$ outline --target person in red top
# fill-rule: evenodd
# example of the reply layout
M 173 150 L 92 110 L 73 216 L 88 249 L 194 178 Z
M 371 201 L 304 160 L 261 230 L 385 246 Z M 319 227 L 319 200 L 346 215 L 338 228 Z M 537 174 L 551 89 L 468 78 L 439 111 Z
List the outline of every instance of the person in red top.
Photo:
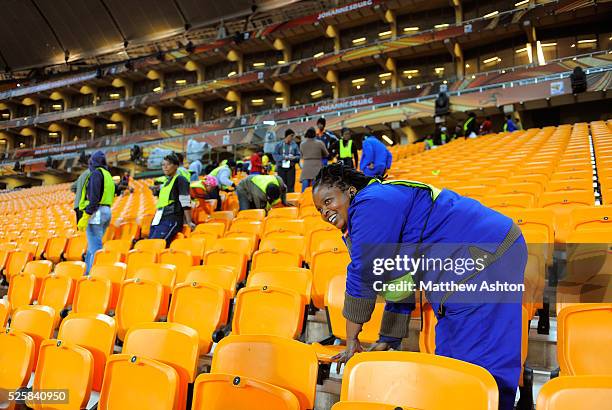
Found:
M 255 175 L 262 174 L 263 170 L 262 165 L 262 152 L 258 151 L 253 153 L 250 158 L 251 168 L 250 173 L 251 175 Z
M 490 134 L 492 130 L 492 124 L 491 120 L 489 116 L 487 116 L 481 125 L 480 130 L 480 135 L 483 135 Z

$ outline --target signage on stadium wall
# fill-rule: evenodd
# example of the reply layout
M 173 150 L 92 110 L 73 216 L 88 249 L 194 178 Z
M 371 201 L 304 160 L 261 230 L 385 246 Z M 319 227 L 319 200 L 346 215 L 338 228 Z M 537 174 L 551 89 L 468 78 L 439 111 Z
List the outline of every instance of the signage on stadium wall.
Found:
M 372 6 L 379 1 L 371 0 L 364 0 L 353 3 L 340 7 L 335 8 L 327 11 L 322 12 L 318 14 L 316 19 L 319 20 L 353 11 L 366 7 Z
M 555 81 L 550 83 L 550 95 L 553 96 L 565 94 L 564 82 L 562 81 Z
M 36 85 L 18 88 L 3 92 L 0 93 L 0 100 L 12 98 L 36 93 L 47 90 L 63 87 L 77 83 L 93 79 L 96 77 L 96 71 L 68 77 L 59 80 L 41 83 Z

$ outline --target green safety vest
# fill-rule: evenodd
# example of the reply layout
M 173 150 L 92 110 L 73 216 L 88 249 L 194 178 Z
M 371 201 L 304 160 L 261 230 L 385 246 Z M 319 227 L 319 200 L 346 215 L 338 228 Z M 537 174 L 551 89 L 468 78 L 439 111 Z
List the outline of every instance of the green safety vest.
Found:
M 426 139 L 425 142 L 428 147 L 431 148 L 434 146 L 433 139 Z
M 508 124 L 506 121 L 503 126 L 503 131 L 506 132 L 508 131 Z
M 217 178 L 217 175 L 221 169 L 226 168 L 230 169 L 229 168 L 226 164 L 227 162 L 225 159 L 218 167 L 212 170 L 209 174 L 210 175 L 216 178 Z M 227 186 L 223 185 L 219 184 L 220 189 L 227 189 Z M 230 175 L 231 173 L 231 168 L 230 170 Z
M 175 202 L 173 199 L 170 199 L 170 195 L 173 187 L 176 180 L 179 175 L 177 171 L 174 177 L 170 181 L 170 182 L 162 186 L 160 190 L 156 207 L 157 209 L 161 209 Z
M 429 191 L 433 202 L 435 201 L 441 192 L 441 190 L 431 185 L 415 181 L 404 180 L 380 181 L 375 179 L 370 181 L 368 185 L 372 183 L 377 182 L 387 185 L 401 185 L 414 188 L 425 189 Z M 387 290 L 379 292 L 379 295 L 383 297 L 385 301 L 396 303 L 401 301 L 405 301 L 413 292 L 409 290 Z M 410 273 L 389 281 L 388 283 L 397 285 L 403 283 L 414 283 L 413 275 Z
M 164 174 L 163 176 L 158 177 L 153 181 L 161 183 L 162 184 L 166 182 L 167 178 Z
M 352 145 L 353 141 L 349 140 L 347 145 L 345 147 L 344 144 L 344 140 L 340 139 L 339 144 L 340 158 L 350 158 L 352 155 Z
M 465 132 L 467 132 L 468 126 L 473 122 L 475 118 L 473 117 L 469 117 L 465 122 L 463 126 L 464 135 L 465 137 Z
M 103 192 L 102 197 L 99 203 L 101 205 L 110 206 L 113 204 L 115 191 L 115 185 L 112 178 L 111 174 L 105 169 L 100 167 L 101 168 L 96 168 L 103 174 Z M 84 211 L 86 207 L 91 203 L 86 197 L 86 193 L 91 173 L 87 177 L 82 189 L 80 202 L 79 203 L 79 210 Z
M 177 173 L 180 175 L 181 175 L 187 179 L 187 181 L 190 181 L 191 177 L 191 173 L 187 170 L 183 168 L 182 170 L 180 167 L 177 169 Z
M 267 186 L 271 183 L 275 185 L 280 186 L 279 182 L 276 176 L 270 175 L 255 175 L 251 177 L 251 180 L 265 195 Z M 271 203 L 270 205 L 275 205 L 280 202 L 280 198 Z
M 445 133 L 441 133 L 441 140 L 443 144 L 445 144 L 447 139 L 447 134 Z

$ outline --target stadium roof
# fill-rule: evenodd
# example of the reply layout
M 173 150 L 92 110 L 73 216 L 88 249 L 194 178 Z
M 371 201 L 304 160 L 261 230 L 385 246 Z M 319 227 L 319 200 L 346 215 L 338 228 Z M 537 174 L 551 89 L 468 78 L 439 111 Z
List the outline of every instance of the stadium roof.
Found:
M 175 48 L 192 41 L 216 38 L 218 25 L 223 20 L 229 35 L 242 31 L 248 18 L 248 29 L 281 21 L 317 11 L 326 2 L 316 1 L 282 0 L 90 0 L 83 1 L 64 0 L 3 0 L 0 4 L 0 67 L 7 71 L 15 71 L 65 64 L 66 55 L 71 63 L 77 62 L 86 65 L 104 64 Z M 252 13 L 253 3 L 257 6 L 256 12 Z

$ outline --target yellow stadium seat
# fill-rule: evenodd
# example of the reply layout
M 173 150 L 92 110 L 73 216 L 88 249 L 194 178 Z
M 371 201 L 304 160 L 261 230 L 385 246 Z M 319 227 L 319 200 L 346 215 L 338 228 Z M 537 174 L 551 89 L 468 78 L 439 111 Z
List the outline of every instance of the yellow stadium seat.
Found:
M 3 272 L 5 277 L 10 281 L 12 276 L 22 272 L 28 262 L 32 261 L 33 257 L 31 253 L 17 250 L 10 252 L 6 266 Z
M 263 228 L 263 223 L 257 220 L 243 219 L 237 219 L 233 221 L 233 222 L 229 231 L 227 232 L 239 232 L 250 233 L 260 236 Z
M 72 307 L 72 313 L 104 314 L 108 311 L 112 292 L 112 283 L 109 279 L 104 277 L 86 276 L 77 281 Z
M 303 305 L 307 306 L 310 302 L 312 289 L 312 274 L 309 269 L 279 265 L 275 267 L 263 267 L 256 269 L 252 269 L 246 282 L 246 286 L 270 286 L 278 288 L 282 288 L 292 290 L 298 293 L 302 298 Z
M 221 248 L 208 252 L 205 257 L 205 266 L 229 266 L 235 269 L 238 276 L 238 282 L 245 280 L 248 260 L 248 254 L 237 250 L 226 249 L 222 246 Z
M 591 230 L 608 230 L 612 229 L 612 206 L 595 206 L 591 207 L 582 207 L 571 210 L 569 217 L 569 228 L 574 231 Z
M 36 280 L 34 292 L 34 299 L 37 299 L 39 294 L 41 283 L 42 285 L 42 280 L 50 274 L 53 268 L 53 264 L 49 261 L 43 260 L 33 261 L 27 263 L 25 267 L 23 272 L 27 274 L 31 274 L 35 276 Z
M 170 307 L 168 314 L 168 322 L 179 323 L 194 329 L 198 332 L 199 342 L 199 355 L 207 354 L 210 350 L 213 342 L 213 333 L 227 323 L 229 311 L 229 299 L 225 290 L 219 286 L 213 284 L 200 282 L 194 281 L 177 284 L 174 289 Z
M 313 253 L 311 259 L 310 265 L 313 277 L 312 301 L 315 306 L 320 309 L 324 309 L 324 299 L 328 288 L 329 282 L 332 278 L 338 275 L 342 275 L 346 276 L 347 267 L 350 262 L 350 257 L 345 246 L 343 249 L 322 250 Z
M 221 238 L 213 245 L 212 250 L 222 250 L 227 251 L 234 252 L 247 255 L 249 260 L 251 256 L 251 251 L 253 247 L 252 241 L 250 239 L 243 237 L 233 238 Z
M 286 232 L 293 235 L 303 235 L 304 231 L 304 224 L 302 219 L 271 218 L 266 218 L 263 235 L 265 237 L 272 232 Z
M 111 296 L 108 308 L 113 311 L 116 307 L 121 287 L 123 282 L 126 278 L 126 264 L 118 262 L 114 264 L 105 266 L 93 266 L 90 272 L 90 276 L 95 277 L 102 277 L 110 280 L 112 285 Z
M 246 241 L 247 247 L 244 248 L 248 255 L 250 256 L 254 253 L 257 248 L 258 244 L 258 238 L 257 234 L 252 233 L 238 232 L 233 232 L 229 231 L 224 237 L 219 239 L 219 241 L 222 240 L 226 244 L 234 241 L 236 246 L 240 247 L 244 246 L 239 244 Z
M 265 210 L 261 209 L 251 209 L 249 210 L 245 210 L 239 211 L 236 217 L 236 220 L 242 220 L 242 219 L 258 221 L 263 221 L 266 215 L 266 214 Z
M 271 209 L 268 213 L 267 218 L 275 218 L 294 219 L 298 218 L 299 208 L 295 207 L 282 207 L 276 208 Z
M 608 408 L 612 400 L 612 376 L 608 375 L 600 376 L 582 376 L 562 377 L 554 378 L 543 385 L 538 395 L 536 407 L 537 410 L 564 410 L 587 409 L 601 409 Z
M 232 211 L 216 211 L 211 213 L 211 218 L 208 223 L 222 223 L 226 226 L 226 230 L 230 227 L 231 223 L 235 216 L 234 212 Z
M 53 308 L 55 312 L 55 328 L 59 323 L 61 313 L 67 306 L 69 301 L 69 297 L 72 292 L 73 283 L 71 278 L 66 276 L 60 275 L 53 273 L 43 279 L 39 296 L 38 303 Z
M 23 306 L 27 306 L 31 304 L 34 299 L 34 293 L 36 285 L 36 277 L 31 274 L 21 273 L 12 277 L 8 290 L 8 302 L 13 310 Z
M 591 177 L 587 179 L 580 179 L 558 180 L 552 180 L 546 185 L 546 190 L 552 192 L 557 191 L 580 190 L 584 190 L 588 191 L 593 189 L 593 182 Z
M 199 238 L 190 238 L 176 239 L 170 244 L 170 249 L 179 250 L 186 250 L 190 251 L 193 261 L 193 265 L 200 265 L 207 249 L 205 240 L 203 238 Z
M 226 227 L 226 225 L 222 223 L 214 223 L 210 222 L 212 223 L 205 223 L 197 225 L 194 231 L 194 233 L 203 232 L 207 232 L 215 234 L 218 238 L 224 235 Z
M 290 192 L 286 194 L 286 201 L 296 205 L 298 204 L 301 198 L 302 194 L 299 192 Z
M 178 389 L 179 377 L 176 371 L 170 366 L 152 359 L 124 354 L 110 356 L 105 369 L 103 385 L 98 406 L 99 410 L 132 410 L 136 409 L 163 410 L 173 409 L 178 395 Z
M 31 337 L 34 342 L 34 358 L 33 362 L 35 368 L 37 362 L 39 349 L 42 341 L 51 338 L 54 330 L 55 312 L 52 307 L 40 306 L 26 306 L 17 308 L 12 314 L 11 323 L 11 328 L 24 333 Z
M 249 336 L 232 334 L 224 339 L 216 346 L 211 368 L 211 374 L 233 374 L 251 378 L 283 388 L 291 392 L 297 397 L 300 404 L 300 409 L 313 409 L 314 405 L 318 367 L 317 358 L 311 346 L 297 341 L 279 337 L 256 335 Z
M 86 349 L 75 344 L 60 340 L 44 340 L 40 347 L 39 358 L 32 387 L 34 391 L 41 391 L 59 389 L 66 390 L 66 399 L 69 404 L 68 408 L 83 408 L 87 405 L 91 392 L 94 366 L 92 354 Z M 33 409 L 48 409 L 50 405 L 34 403 Z
M 68 239 L 67 245 L 64 254 L 64 259 L 68 261 L 83 261 L 87 250 L 87 237 L 84 235 L 75 235 Z
M 277 386 L 244 376 L 221 374 L 201 374 L 197 377 L 194 387 L 194 396 L 192 410 L 220 410 L 224 409 L 241 410 L 250 410 L 254 408 L 255 403 L 265 403 L 266 410 L 300 410 L 298 399 L 294 394 L 287 390 Z
M 270 250 L 275 249 L 283 251 L 290 252 L 298 254 L 303 257 L 304 253 L 305 241 L 303 236 L 290 235 L 290 236 L 271 237 L 263 238 L 260 244 L 259 250 Z
M 133 242 L 139 239 L 141 234 L 141 229 L 136 221 L 125 222 L 120 224 L 116 231 L 114 235 L 114 239 L 121 240 L 127 240 Z
M 35 364 L 35 352 L 36 346 L 32 338 L 28 335 L 15 329 L 4 329 L 3 326 L 0 330 L 0 363 L 2 363 L 2 370 L 0 374 L 0 403 L 4 403 L 8 402 L 8 391 L 14 391 L 27 385 Z M 11 406 L 9 403 L 9 410 Z
M 163 239 L 144 239 L 135 243 L 134 248 L 138 250 L 158 253 L 162 251 L 166 248 L 166 241 Z
M 276 249 L 267 249 L 265 250 L 258 250 L 253 255 L 251 269 L 255 269 L 265 267 L 281 266 L 294 267 L 301 267 L 302 263 L 302 258 L 300 254 Z
M 176 266 L 169 264 L 153 264 L 140 268 L 134 273 L 134 277 L 150 281 L 156 282 L 162 285 L 163 289 L 162 301 L 160 306 L 159 315 L 163 316 L 167 314 L 170 301 L 170 296 L 176 280 Z
M 381 403 L 368 402 L 346 401 L 336 402 L 332 407 L 331 410 L 399 410 L 397 409 L 406 410 L 419 410 L 405 407 L 398 407 L 394 405 L 390 405 Z
M 0 328 L 1 328 L 5 327 L 9 317 L 11 309 L 8 300 L 3 298 L 4 299 L 0 299 Z
M 101 266 L 112 265 L 116 263 L 124 263 L 126 259 L 126 255 L 122 253 L 115 250 L 109 250 L 101 249 L 96 252 L 94 256 L 94 266 Z
M 485 197 L 483 201 L 486 205 L 490 207 L 495 209 L 506 208 L 531 208 L 534 206 L 535 202 L 534 196 L 532 194 L 524 193 L 516 193 L 514 194 L 508 194 L 490 195 Z
M 232 333 L 239 335 L 265 334 L 289 338 L 297 338 L 302 332 L 302 326 L 305 309 L 301 295 L 292 290 L 264 285 L 264 286 L 245 287 L 237 293 L 232 324 Z
M 580 304 L 564 307 L 558 314 L 557 353 L 561 376 L 606 375 L 612 367 L 612 353 L 609 348 L 612 343 L 612 334 L 609 330 L 612 325 L 612 304 L 608 303 Z
M 157 282 L 136 278 L 123 281 L 116 310 L 117 335 L 120 340 L 124 340 L 125 335 L 129 328 L 136 324 L 143 322 L 153 322 L 157 320 L 159 315 L 163 294 L 163 286 Z
M 176 283 L 181 283 L 184 281 L 187 274 L 193 267 L 193 263 L 194 261 L 190 251 L 186 250 L 166 249 L 160 253 L 160 263 L 174 265 L 176 268 Z
M 215 285 L 221 287 L 226 293 L 228 299 L 234 299 L 236 292 L 236 286 L 238 282 L 239 276 L 236 268 L 230 265 L 206 265 L 194 267 L 189 271 L 185 279 L 184 283 L 190 283 L 195 282 Z
M 177 323 L 157 323 L 141 323 L 130 328 L 126 334 L 122 354 L 142 356 L 159 361 L 174 368 L 178 375 L 178 391 L 175 408 L 182 409 L 186 408 L 188 384 L 194 382 L 197 372 L 197 365 L 199 353 L 199 341 L 197 332 L 190 327 Z
M 435 327 L 437 323 L 437 319 L 435 315 L 432 307 L 429 303 L 425 303 L 422 308 L 423 316 L 422 314 L 423 320 L 422 329 L 419 334 L 419 351 L 422 353 L 435 354 Z
M 127 273 L 128 277 L 132 277 L 134 272 L 140 268 L 154 264 L 157 262 L 157 254 L 152 252 L 138 250 L 134 249 L 129 251 L 126 260 L 127 269 Z
M 45 259 L 50 261 L 56 264 L 60 262 L 67 245 L 68 238 L 64 236 L 57 236 L 49 238 L 45 251 L 43 255 Z
M 318 251 L 325 250 L 342 249 L 346 249 L 346 246 L 343 240 L 341 231 L 334 227 L 328 224 L 328 225 L 325 229 L 314 229 L 306 239 L 306 258 L 307 262 L 310 262 L 313 254 Z
M 451 408 L 455 410 L 493 410 L 498 408 L 498 389 L 494 378 L 484 369 L 476 365 L 445 357 L 427 354 L 410 352 L 364 352 L 352 357 L 345 367 L 340 399 L 342 401 L 359 401 L 384 403 L 404 407 L 411 407 L 425 409 Z M 415 373 L 420 377 L 414 378 Z
M 111 240 L 105 243 L 103 249 L 109 251 L 114 251 L 119 253 L 123 255 L 122 260 L 120 261 L 124 262 L 126 257 L 132 246 L 132 242 L 129 240 L 122 240 L 119 239 L 115 240 Z
M 555 192 L 545 192 L 540 196 L 539 205 L 542 208 L 549 208 L 555 213 L 555 241 L 561 243 L 565 243 L 570 230 L 569 221 L 571 211 L 578 207 L 592 207 L 594 204 L 594 196 L 593 191 L 559 191 Z

